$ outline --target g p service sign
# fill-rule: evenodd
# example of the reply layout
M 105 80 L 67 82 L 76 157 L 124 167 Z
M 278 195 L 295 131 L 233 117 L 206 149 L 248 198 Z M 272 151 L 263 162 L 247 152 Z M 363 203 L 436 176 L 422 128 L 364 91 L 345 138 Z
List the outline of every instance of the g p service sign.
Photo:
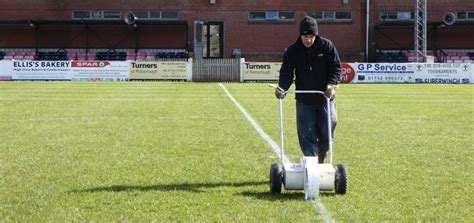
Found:
M 398 83 L 411 82 L 411 79 L 415 71 L 415 65 L 406 63 L 351 63 L 350 65 L 356 69 L 356 77 L 351 83 L 388 83 L 386 82 Z

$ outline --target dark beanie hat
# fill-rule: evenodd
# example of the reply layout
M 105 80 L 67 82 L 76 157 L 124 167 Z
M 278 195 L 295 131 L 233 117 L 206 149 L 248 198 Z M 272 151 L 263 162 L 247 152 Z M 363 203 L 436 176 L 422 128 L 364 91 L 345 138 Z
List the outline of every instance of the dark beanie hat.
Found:
M 318 35 L 318 28 L 317 21 L 313 18 L 309 16 L 306 16 L 300 23 L 300 35 Z

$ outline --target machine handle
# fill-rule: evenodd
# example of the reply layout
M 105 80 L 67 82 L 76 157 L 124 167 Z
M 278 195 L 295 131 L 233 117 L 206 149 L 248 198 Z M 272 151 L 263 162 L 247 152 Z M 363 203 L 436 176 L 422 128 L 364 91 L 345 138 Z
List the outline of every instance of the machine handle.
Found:
M 323 91 L 315 90 L 289 90 L 285 91 L 282 88 L 275 84 L 268 85 L 276 90 L 278 90 L 283 91 L 283 94 L 294 93 L 296 94 L 299 93 L 320 94 L 322 94 L 327 99 L 329 99 L 325 94 Z

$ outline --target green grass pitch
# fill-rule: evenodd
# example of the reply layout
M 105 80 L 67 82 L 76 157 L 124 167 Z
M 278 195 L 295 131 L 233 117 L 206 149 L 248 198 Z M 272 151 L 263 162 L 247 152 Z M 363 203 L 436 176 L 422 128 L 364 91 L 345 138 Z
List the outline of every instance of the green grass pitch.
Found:
M 304 200 L 303 191 L 285 191 L 280 195 L 269 194 L 268 175 L 271 163 L 278 162 L 278 158 L 217 83 L 127 82 L 123 83 L 30 82 L 0 82 L 0 222 L 221 222 L 306 222 L 323 221 L 316 206 Z M 474 85 L 365 84 L 361 85 L 342 85 L 337 94 L 337 105 L 339 121 L 334 144 L 334 163 L 345 162 L 349 172 L 349 193 L 343 196 L 322 192 L 319 200 L 326 208 L 332 220 L 339 222 L 473 222 L 474 154 Z M 272 139 L 278 143 L 278 103 L 267 83 L 223 84 Z M 302 157 L 297 144 L 293 95 L 284 99 L 286 155 L 295 163 Z

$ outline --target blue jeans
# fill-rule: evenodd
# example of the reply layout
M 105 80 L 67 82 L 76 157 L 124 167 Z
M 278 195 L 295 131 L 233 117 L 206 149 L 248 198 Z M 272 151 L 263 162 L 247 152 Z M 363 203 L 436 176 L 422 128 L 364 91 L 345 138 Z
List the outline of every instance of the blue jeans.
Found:
M 305 104 L 299 101 L 296 101 L 296 113 L 298 137 L 300 146 L 304 156 L 318 156 L 320 164 L 324 161 L 326 154 L 329 149 L 329 143 L 326 102 L 325 104 L 318 106 L 313 106 Z M 334 138 L 336 125 L 337 125 L 337 114 L 335 102 L 335 99 L 330 101 L 331 111 L 331 122 L 332 128 L 331 130 L 332 138 Z

